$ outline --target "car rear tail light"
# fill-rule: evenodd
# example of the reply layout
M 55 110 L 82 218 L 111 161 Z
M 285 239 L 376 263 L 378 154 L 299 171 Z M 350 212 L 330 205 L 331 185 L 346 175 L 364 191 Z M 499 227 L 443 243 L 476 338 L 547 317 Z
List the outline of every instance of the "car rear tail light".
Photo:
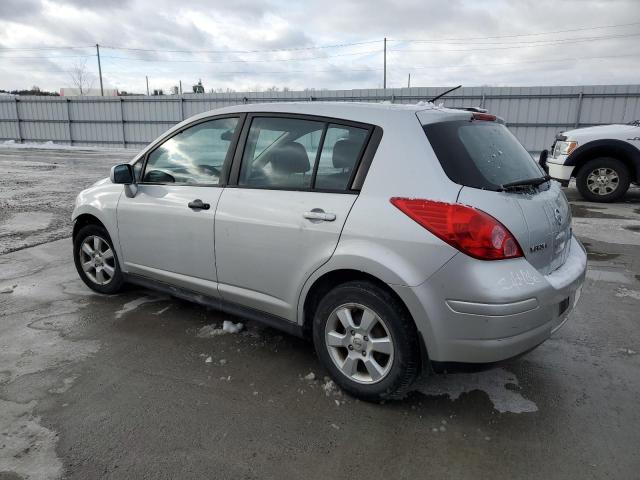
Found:
M 472 257 L 482 260 L 497 260 L 520 257 L 524 255 L 517 241 L 505 226 L 487 213 L 469 206 L 421 199 L 414 199 L 394 197 L 389 200 L 397 208 L 433 234 L 458 250 Z
M 496 121 L 497 117 L 494 115 L 486 113 L 481 113 L 477 112 L 472 114 L 472 119 L 474 120 L 487 121 Z

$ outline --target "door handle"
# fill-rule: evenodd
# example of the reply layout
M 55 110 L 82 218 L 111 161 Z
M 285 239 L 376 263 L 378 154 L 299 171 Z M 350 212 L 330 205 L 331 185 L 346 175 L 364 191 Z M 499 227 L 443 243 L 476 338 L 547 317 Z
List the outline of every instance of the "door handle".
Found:
M 202 202 L 199 198 L 188 203 L 188 207 L 191 209 L 196 210 L 206 210 L 210 209 L 210 204 Z
M 327 213 L 320 209 L 314 209 L 304 213 L 303 216 L 306 219 L 314 221 L 314 220 L 321 221 L 328 221 L 330 222 L 336 220 L 336 215 L 333 213 Z

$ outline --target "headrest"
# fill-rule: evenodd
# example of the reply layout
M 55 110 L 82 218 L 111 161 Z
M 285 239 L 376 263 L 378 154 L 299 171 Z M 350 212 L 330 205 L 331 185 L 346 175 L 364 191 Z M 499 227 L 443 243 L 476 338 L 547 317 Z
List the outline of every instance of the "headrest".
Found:
M 310 170 L 310 162 L 305 148 L 300 143 L 294 142 L 289 142 L 275 149 L 271 154 L 271 164 L 275 173 L 283 175 L 283 174 L 304 173 Z
M 334 168 L 346 169 L 353 168 L 361 147 L 361 143 L 356 141 L 346 139 L 342 139 L 335 143 L 333 150 L 332 160 Z

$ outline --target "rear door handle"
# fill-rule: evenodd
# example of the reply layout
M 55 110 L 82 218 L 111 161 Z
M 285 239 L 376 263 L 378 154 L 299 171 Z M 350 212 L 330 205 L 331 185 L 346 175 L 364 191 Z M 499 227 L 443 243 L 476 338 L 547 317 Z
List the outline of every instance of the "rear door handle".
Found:
M 210 204 L 202 202 L 199 198 L 188 203 L 188 207 L 191 209 L 196 210 L 206 210 L 210 209 Z
M 320 209 L 314 209 L 304 213 L 303 216 L 304 218 L 309 220 L 326 221 L 335 221 L 336 217 L 335 213 L 327 213 Z

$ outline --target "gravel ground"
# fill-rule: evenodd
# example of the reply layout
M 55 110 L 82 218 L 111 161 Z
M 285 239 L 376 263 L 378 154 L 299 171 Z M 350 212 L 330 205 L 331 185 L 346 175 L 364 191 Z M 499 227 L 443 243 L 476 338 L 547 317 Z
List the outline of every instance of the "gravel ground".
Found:
M 111 166 L 128 161 L 136 154 L 134 150 L 30 149 L 24 148 L 18 149 L 0 146 L 0 254 L 70 236 L 72 225 L 70 217 L 76 195 L 99 179 L 108 176 Z
M 620 205 L 599 205 L 580 201 L 572 187 L 567 190 L 574 212 L 574 230 L 589 250 L 589 268 L 581 299 L 564 328 L 536 350 L 490 370 L 423 378 L 407 400 L 379 405 L 365 404 L 342 394 L 326 377 L 309 343 L 250 322 L 135 287 L 111 297 L 91 293 L 78 278 L 70 258 L 69 216 L 76 191 L 106 175 L 110 166 L 131 157 L 131 152 L 34 151 L 0 149 L 1 212 L 0 243 L 5 254 L 0 258 L 0 305 L 0 479 L 263 478 L 469 478 L 536 478 L 570 479 L 637 478 L 640 470 L 640 324 L 640 192 L 635 188 Z M 244 323 L 241 333 L 221 333 L 224 320 Z

